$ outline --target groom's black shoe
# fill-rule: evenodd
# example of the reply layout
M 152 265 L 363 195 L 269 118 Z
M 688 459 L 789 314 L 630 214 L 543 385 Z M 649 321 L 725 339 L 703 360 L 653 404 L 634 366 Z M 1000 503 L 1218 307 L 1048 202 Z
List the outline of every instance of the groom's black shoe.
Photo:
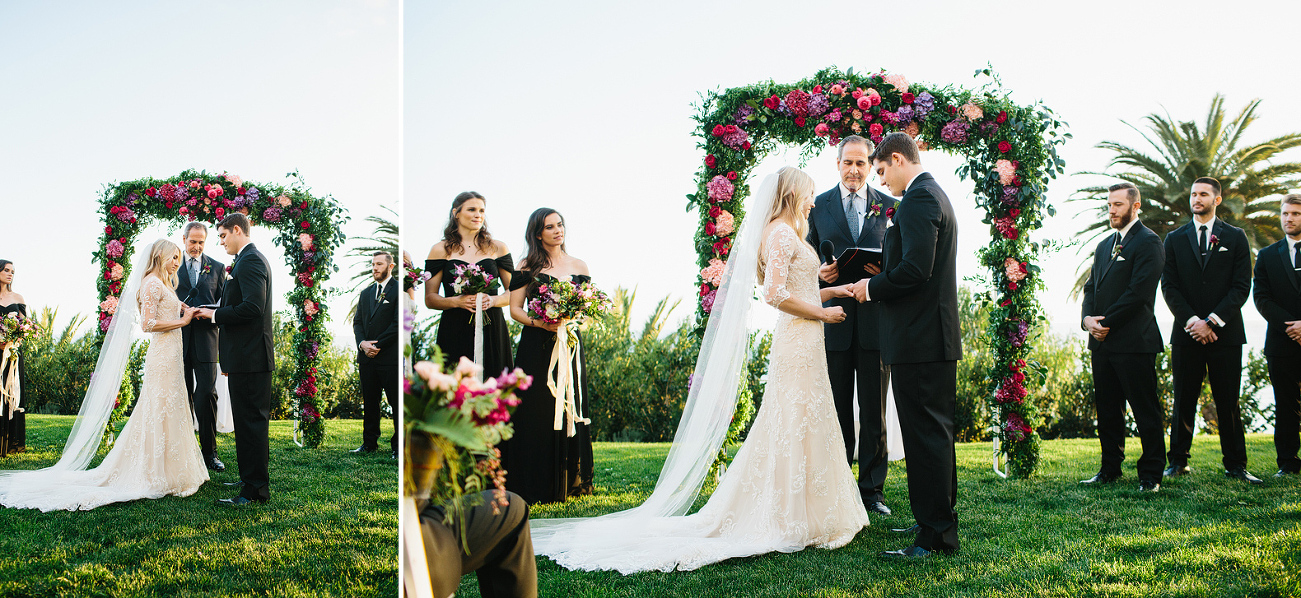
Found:
M 1163 471 L 1163 477 L 1171 477 L 1188 475 L 1192 471 L 1190 467 L 1186 465 L 1176 465 L 1172 464 Z
M 920 531 L 920 525 L 915 524 L 910 527 L 906 528 L 891 528 L 890 531 L 898 533 L 906 533 L 915 534 Z
M 901 550 L 887 551 L 880 552 L 879 556 L 890 558 L 920 558 L 929 557 L 933 552 L 915 545 L 914 545 Z
M 1255 476 L 1243 468 L 1231 470 L 1225 471 L 1225 475 L 1230 478 L 1246 481 L 1254 485 L 1263 484 L 1263 480 Z
M 255 500 L 251 500 L 242 496 L 237 496 L 229 499 L 218 499 L 217 504 L 225 506 L 233 506 L 238 507 L 256 503 L 258 504 L 267 502 L 267 499 Z
M 1299 472 L 1282 469 L 1279 469 L 1274 475 L 1273 477 L 1278 478 L 1284 478 L 1290 476 L 1297 475 Z
M 224 485 L 232 487 L 242 487 L 246 484 L 241 480 L 240 481 L 228 482 L 223 482 Z
M 373 446 L 369 447 L 363 445 L 359 447 L 350 451 L 352 453 L 371 453 L 376 452 L 377 448 Z
M 1149 480 L 1142 480 L 1136 490 L 1141 493 L 1155 493 L 1159 491 L 1160 485 L 1158 482 Z
M 876 501 L 865 504 L 868 513 L 875 513 L 886 516 L 892 515 L 892 511 L 882 502 Z
M 1078 483 L 1085 484 L 1098 484 L 1114 482 L 1121 478 L 1121 473 L 1110 473 L 1100 472 L 1088 479 L 1082 480 Z
M 218 472 L 224 472 L 226 468 L 223 462 L 215 456 L 214 456 L 206 460 L 206 465 L 207 469 Z

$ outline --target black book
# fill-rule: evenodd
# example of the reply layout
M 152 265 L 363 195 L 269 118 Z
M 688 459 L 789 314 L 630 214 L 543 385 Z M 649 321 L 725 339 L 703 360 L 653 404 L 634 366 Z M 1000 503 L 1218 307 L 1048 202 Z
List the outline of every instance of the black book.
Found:
M 879 269 L 882 264 L 882 250 L 878 248 L 848 248 L 835 259 L 839 275 L 835 285 L 850 284 L 871 276 L 864 268 L 869 264 L 873 264 Z

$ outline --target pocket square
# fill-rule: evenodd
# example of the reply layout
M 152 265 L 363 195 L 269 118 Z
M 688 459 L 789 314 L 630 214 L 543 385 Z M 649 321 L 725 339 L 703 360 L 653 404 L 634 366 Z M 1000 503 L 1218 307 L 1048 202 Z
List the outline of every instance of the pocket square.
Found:
M 1227 252 L 1229 248 L 1225 247 L 1221 247 L 1217 250 L 1220 252 Z
M 1127 260 L 1122 256 L 1124 255 L 1118 255 L 1116 258 L 1116 262 L 1125 261 Z

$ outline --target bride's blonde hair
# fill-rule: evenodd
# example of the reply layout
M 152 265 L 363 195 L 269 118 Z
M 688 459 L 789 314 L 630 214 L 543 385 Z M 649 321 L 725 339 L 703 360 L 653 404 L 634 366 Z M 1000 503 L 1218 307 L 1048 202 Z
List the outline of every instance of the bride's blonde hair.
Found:
M 143 280 L 152 273 L 169 285 L 174 291 L 178 285 L 178 278 L 175 272 L 168 272 L 166 265 L 168 260 L 181 254 L 180 248 L 172 242 L 166 239 L 159 239 L 150 246 L 148 264 L 141 276 L 141 284 L 136 294 L 137 305 L 140 306 L 144 289 Z
M 803 203 L 814 191 L 814 180 L 806 172 L 791 166 L 779 168 L 777 189 L 773 202 L 766 213 L 770 215 L 765 225 L 780 221 L 790 225 L 802 242 L 807 237 L 809 224 L 802 212 Z M 760 243 L 758 264 L 758 280 L 761 284 L 764 280 L 766 244 L 766 238 Z

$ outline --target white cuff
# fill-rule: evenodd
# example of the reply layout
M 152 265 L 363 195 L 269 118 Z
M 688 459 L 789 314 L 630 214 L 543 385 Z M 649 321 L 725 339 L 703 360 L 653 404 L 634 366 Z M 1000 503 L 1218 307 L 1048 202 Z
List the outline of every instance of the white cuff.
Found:
M 869 302 L 872 301 L 870 294 L 870 284 L 865 281 L 864 286 L 865 302 Z M 870 277 L 869 279 L 865 279 L 870 282 Z
M 1220 317 L 1214 313 L 1211 313 L 1207 318 L 1214 326 L 1218 328 L 1223 328 L 1226 324 Z
M 1188 319 L 1185 325 L 1185 331 L 1189 328 L 1197 321 L 1201 319 L 1195 315 Z

